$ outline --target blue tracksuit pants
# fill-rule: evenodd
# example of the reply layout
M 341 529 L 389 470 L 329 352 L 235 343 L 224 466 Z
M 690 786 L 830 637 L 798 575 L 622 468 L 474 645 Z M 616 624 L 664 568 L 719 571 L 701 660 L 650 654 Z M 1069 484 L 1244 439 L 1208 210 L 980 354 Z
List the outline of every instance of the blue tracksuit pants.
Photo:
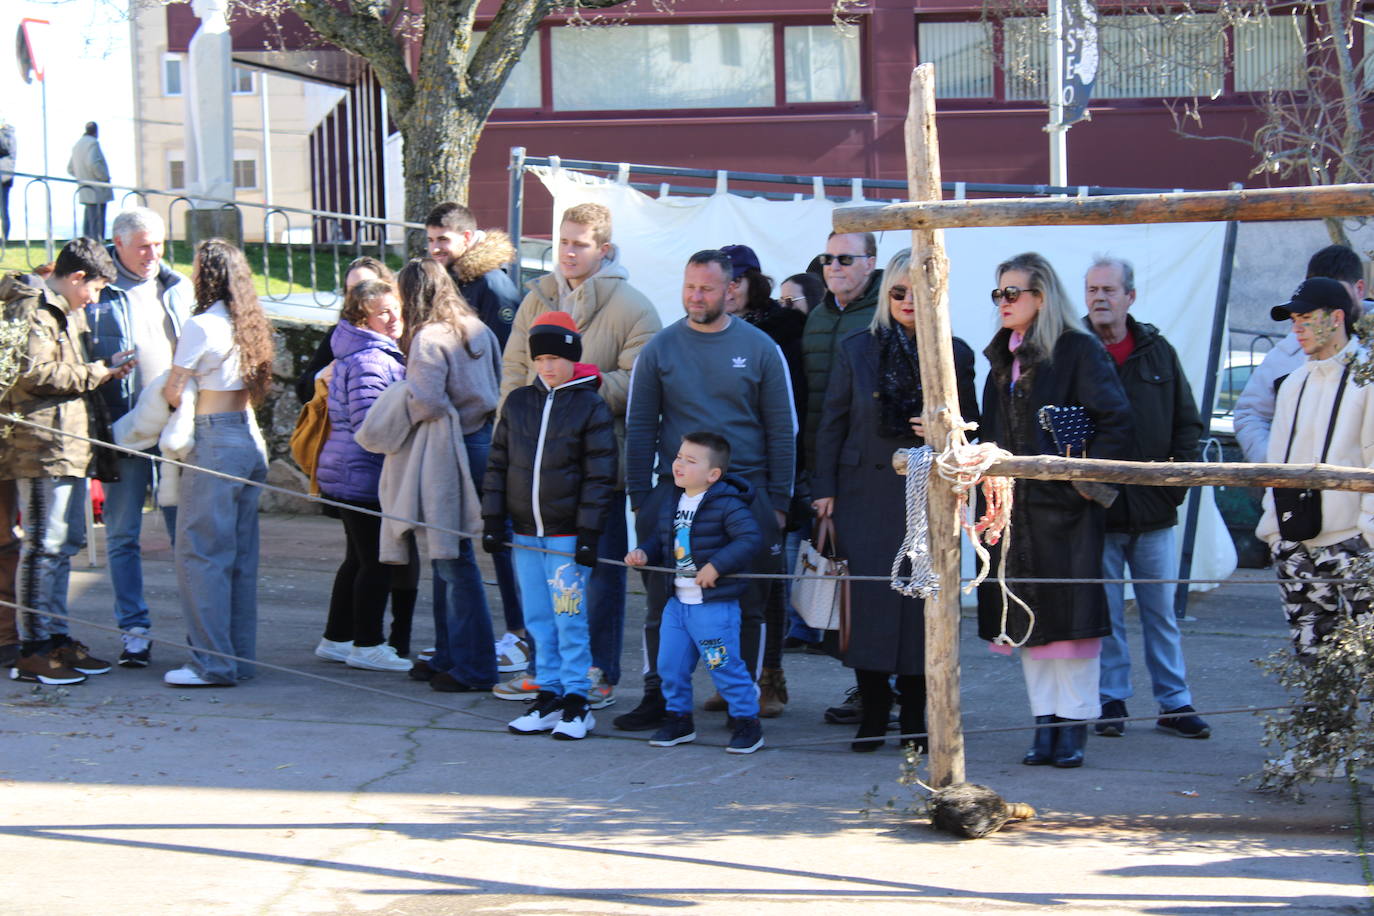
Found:
M 740 607 L 737 601 L 718 601 L 685 605 L 674 596 L 668 599 L 663 611 L 658 658 L 658 666 L 667 711 L 685 715 L 693 711 L 692 676 L 699 658 L 703 660 L 718 690 L 727 703 L 730 716 L 737 718 L 755 718 L 759 715 L 758 691 L 739 653 Z

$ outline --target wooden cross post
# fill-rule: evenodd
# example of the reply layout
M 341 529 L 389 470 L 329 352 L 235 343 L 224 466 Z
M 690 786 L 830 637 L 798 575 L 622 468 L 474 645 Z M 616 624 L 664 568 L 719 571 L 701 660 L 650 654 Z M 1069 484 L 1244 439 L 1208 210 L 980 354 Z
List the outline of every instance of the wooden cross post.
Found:
M 957 500 L 952 484 L 932 473 L 928 493 L 929 546 L 934 570 L 939 576 L 940 592 L 925 603 L 925 669 L 927 688 L 930 782 L 936 789 L 965 780 L 960 690 L 960 529 L 957 516 Z M 924 398 L 925 438 L 938 452 L 942 450 L 955 421 L 960 417 L 948 305 L 948 263 L 941 229 L 917 229 L 912 232 L 910 286 L 914 294 L 916 333 Z M 909 110 L 905 129 L 910 200 L 915 201 L 941 200 L 941 178 L 935 117 L 933 65 L 923 63 L 912 74 Z M 877 308 L 891 308 L 885 300 Z

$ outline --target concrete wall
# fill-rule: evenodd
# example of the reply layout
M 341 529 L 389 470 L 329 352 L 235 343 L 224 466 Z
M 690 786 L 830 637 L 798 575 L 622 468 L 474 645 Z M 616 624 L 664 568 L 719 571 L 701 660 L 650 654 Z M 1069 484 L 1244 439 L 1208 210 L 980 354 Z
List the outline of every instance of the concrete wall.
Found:
M 302 493 L 308 492 L 308 480 L 291 458 L 289 441 L 302 405 L 294 392 L 294 383 L 318 347 L 320 342 L 333 325 L 285 318 L 273 318 L 276 355 L 273 370 L 274 384 L 266 402 L 257 411 L 258 421 L 268 447 L 269 467 L 268 483 Z M 280 494 L 264 492 L 261 503 L 261 511 L 318 514 L 319 510 L 316 505 Z

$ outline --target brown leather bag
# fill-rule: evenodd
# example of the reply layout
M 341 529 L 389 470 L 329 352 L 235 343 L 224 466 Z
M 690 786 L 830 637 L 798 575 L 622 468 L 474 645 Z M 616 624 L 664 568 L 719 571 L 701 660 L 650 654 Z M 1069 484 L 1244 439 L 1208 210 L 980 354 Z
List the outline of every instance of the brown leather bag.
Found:
M 290 438 L 290 447 L 293 458 L 302 471 L 309 477 L 310 495 L 319 495 L 319 488 L 317 478 L 319 456 L 330 432 L 327 399 L 328 384 L 317 376 L 313 397 L 301 410 Z

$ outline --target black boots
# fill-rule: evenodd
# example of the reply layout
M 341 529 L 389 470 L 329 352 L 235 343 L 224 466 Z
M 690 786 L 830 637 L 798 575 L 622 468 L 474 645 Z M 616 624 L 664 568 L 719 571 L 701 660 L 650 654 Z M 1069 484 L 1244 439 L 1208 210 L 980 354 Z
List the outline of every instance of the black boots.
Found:
M 1029 766 L 1042 766 L 1050 763 L 1054 755 L 1059 729 L 1047 727 L 1038 727 L 1034 733 L 1033 744 L 1023 757 L 1022 764 Z M 1056 716 L 1037 716 L 1035 720 L 1038 726 L 1046 726 L 1058 720 Z
M 887 673 L 856 669 L 855 674 L 862 705 L 860 724 L 855 736 L 856 740 L 851 743 L 851 750 L 858 752 L 873 752 L 883 746 L 893 700 Z
M 1035 730 L 1033 743 L 1022 759 L 1022 764 L 1030 766 L 1042 766 L 1048 764 L 1058 768 L 1075 768 L 1083 765 L 1087 730 L 1086 723 L 1053 727 L 1039 727 Z M 1052 724 L 1078 721 L 1052 716 L 1037 716 L 1035 722 L 1040 726 L 1048 726 Z
M 1082 766 L 1084 759 L 1084 748 L 1087 732 L 1087 724 L 1074 724 L 1060 727 L 1052 762 L 1053 766 L 1059 768 L 1074 768 Z M 1076 720 L 1057 719 L 1061 722 Z

